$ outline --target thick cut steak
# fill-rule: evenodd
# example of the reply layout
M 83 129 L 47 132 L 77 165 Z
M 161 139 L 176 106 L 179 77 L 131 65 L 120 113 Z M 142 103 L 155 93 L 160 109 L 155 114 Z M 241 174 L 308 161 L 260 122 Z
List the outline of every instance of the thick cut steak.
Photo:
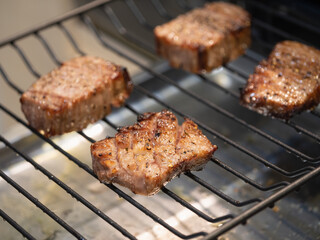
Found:
M 210 71 L 242 55 L 251 42 L 251 24 L 250 15 L 242 8 L 229 3 L 220 2 L 208 3 L 202 8 L 195 9 L 185 14 L 181 15 L 169 22 L 155 28 L 154 32 L 156 43 L 156 47 L 158 54 L 169 60 L 170 64 L 174 67 L 179 68 L 196 73 L 204 71 Z
M 97 57 L 84 56 L 73 59 L 64 63 L 58 68 L 43 76 L 34 83 L 21 97 L 22 110 L 31 126 L 38 130 L 47 136 L 51 136 L 82 129 L 105 116 L 111 111 L 111 106 L 120 106 L 128 97 L 132 90 L 132 84 L 126 69 Z
M 277 44 L 269 56 L 267 60 L 263 60 L 256 68 L 254 74 L 249 77 L 246 87 L 241 91 L 241 103 L 249 108 L 262 114 L 287 119 L 304 110 L 311 109 L 317 106 L 320 101 L 320 51 L 316 49 L 294 41 L 285 41 Z
M 188 119 L 179 127 L 176 116 L 169 111 L 165 110 L 157 113 L 145 113 L 138 118 L 138 123 L 128 127 L 124 127 L 119 130 L 115 137 L 105 139 L 92 144 L 91 147 L 92 163 L 94 171 L 102 182 L 113 183 L 117 183 L 130 189 L 135 193 L 145 195 L 150 195 L 155 193 L 176 175 L 189 170 L 200 170 L 208 161 L 217 147 L 208 140 L 198 128 L 196 124 Z

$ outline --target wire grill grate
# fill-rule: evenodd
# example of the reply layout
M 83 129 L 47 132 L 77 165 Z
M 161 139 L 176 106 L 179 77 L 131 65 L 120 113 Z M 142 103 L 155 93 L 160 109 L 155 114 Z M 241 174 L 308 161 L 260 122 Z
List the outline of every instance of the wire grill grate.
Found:
M 294 156 L 298 156 L 306 162 L 303 167 L 294 170 L 288 171 L 264 158 L 208 125 L 200 119 L 194 117 L 176 107 L 172 106 L 141 84 L 135 84 L 134 91 L 146 97 L 154 100 L 162 106 L 171 110 L 180 116 L 189 118 L 199 125 L 202 129 L 256 161 L 260 162 L 266 166 L 291 180 L 278 182 L 268 186 L 264 186 L 233 168 L 216 157 L 211 158 L 211 162 L 260 191 L 268 192 L 273 191 L 267 198 L 254 198 L 241 201 L 234 199 L 195 174 L 189 173 L 184 174 L 190 179 L 236 207 L 251 206 L 239 214 L 227 214 L 215 218 L 198 209 L 164 186 L 162 192 L 206 221 L 213 223 L 227 221 L 224 225 L 211 233 L 200 231 L 188 235 L 180 232 L 143 205 L 112 184 L 104 184 L 110 189 L 153 220 L 161 225 L 178 237 L 185 239 L 190 239 L 203 236 L 207 239 L 214 239 L 239 224 L 243 223 L 252 216 L 266 208 L 272 206 L 274 202 L 280 199 L 320 173 L 320 167 L 316 164 L 320 163 L 320 157 L 308 155 L 294 148 L 251 124 L 215 103 L 183 87 L 173 79 L 155 70 L 129 55 L 124 51 L 111 45 L 104 39 L 103 34 L 94 24 L 89 14 L 92 9 L 99 8 L 109 18 L 117 33 L 126 40 L 132 42 L 138 47 L 154 53 L 154 47 L 150 42 L 146 43 L 127 29 L 121 21 L 109 2 L 99 0 L 85 5 L 65 15 L 10 38 L 0 41 L 0 47 L 11 45 L 23 61 L 28 69 L 37 79 L 40 75 L 33 66 L 25 53 L 15 42 L 30 35 L 36 36 L 50 57 L 56 65 L 61 65 L 60 61 L 46 39 L 41 35 L 41 31 L 53 26 L 57 26 L 62 31 L 78 54 L 85 55 L 85 51 L 80 48 L 75 39 L 63 22 L 71 18 L 79 17 L 82 21 L 93 33 L 103 46 L 124 58 L 159 80 L 174 87 L 187 96 L 248 129 L 276 145 L 280 146 Z M 125 227 L 115 221 L 58 178 L 27 155 L 18 149 L 4 137 L 0 135 L 0 141 L 26 161 L 30 163 L 38 170 L 93 212 L 120 232 L 129 239 L 136 239 L 135 235 L 127 231 Z M 79 239 L 86 239 L 81 234 L 35 198 L 1 170 L 0 173 L 1 177 L 74 236 Z M 30 130 L 36 135 L 85 171 L 90 175 L 96 178 L 91 168 L 63 149 L 50 139 L 43 136 L 35 130 L 4 105 L 0 102 L 0 109 L 6 114 Z M 253 18 L 253 25 L 284 38 L 292 39 L 307 42 L 299 37 L 294 36 L 256 18 Z M 137 5 L 134 0 L 124 0 L 123 3 L 130 9 L 137 20 L 147 31 L 152 31 L 154 26 L 150 25 Z M 204 82 L 235 99 L 239 97 L 237 93 L 216 83 L 203 73 L 197 76 Z M 313 133 L 291 120 L 286 122 L 278 120 L 288 127 L 295 129 L 315 141 L 319 141 L 320 137 L 317 133 Z M 35 238 L 1 209 L 0 213 L 3 218 L 25 237 L 29 239 Z M 152 0 L 151 2 L 163 18 L 168 20 L 174 17 L 167 11 L 165 6 L 158 0 Z M 23 91 L 8 76 L 0 65 L 0 72 L 4 81 L 20 95 Z M 231 65 L 222 67 L 232 75 L 239 76 L 244 82 L 248 76 L 248 72 L 242 72 Z M 309 30 L 319 34 L 320 30 L 314 26 L 310 25 L 286 15 L 280 15 L 284 18 L 298 25 L 305 26 Z M 272 13 L 271 8 L 263 4 L 252 1 L 243 1 L 243 3 L 260 8 L 265 8 Z M 124 108 L 136 115 L 142 114 L 129 101 L 125 104 Z M 255 62 L 259 61 L 255 54 L 250 54 L 250 49 L 243 57 Z M 192 9 L 185 0 L 177 2 L 184 11 Z M 88 141 L 93 142 L 96 141 L 80 130 L 78 134 Z M 106 117 L 103 121 L 114 129 L 119 127 Z M 272 45 L 258 38 L 257 41 L 269 49 Z M 319 118 L 319 112 L 310 112 L 314 117 Z

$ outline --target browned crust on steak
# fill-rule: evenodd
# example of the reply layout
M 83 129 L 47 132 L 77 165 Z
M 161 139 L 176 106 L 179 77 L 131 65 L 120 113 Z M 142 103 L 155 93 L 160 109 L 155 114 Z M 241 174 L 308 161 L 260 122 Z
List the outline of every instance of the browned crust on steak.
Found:
M 128 188 L 135 193 L 145 195 L 150 195 L 157 192 L 169 181 L 176 175 L 186 171 L 195 170 L 200 170 L 207 162 L 218 147 L 211 144 L 209 140 L 204 136 L 195 123 L 188 119 L 179 127 L 176 116 L 165 109 L 161 112 L 155 113 L 145 113 L 138 118 L 138 123 L 131 126 L 121 128 L 114 138 L 108 138 L 91 144 L 92 166 L 100 181 L 110 183 L 117 183 Z
M 288 119 L 294 115 L 308 109 L 312 109 L 318 105 L 320 101 L 320 51 L 312 47 L 293 41 L 285 41 L 277 44 L 269 56 L 267 60 L 263 60 L 256 68 L 254 74 L 249 77 L 246 87 L 241 91 L 241 103 L 245 106 L 264 115 L 273 116 L 279 118 Z
M 111 106 L 119 107 L 129 96 L 132 90 L 132 84 L 126 69 L 97 57 L 85 56 L 72 59 L 64 63 L 58 68 L 43 76 L 34 83 L 21 97 L 22 110 L 31 126 L 47 136 L 51 136 L 84 129 L 88 124 L 93 123 L 105 116 L 111 111 Z
M 207 4 L 202 8 L 195 9 L 185 14 L 179 16 L 175 19 L 169 22 L 155 28 L 154 31 L 157 53 L 168 60 L 173 67 L 177 68 L 181 68 L 188 71 L 196 73 L 203 71 L 209 71 L 237 58 L 244 53 L 246 49 L 251 43 L 251 24 L 250 15 L 243 9 L 233 4 L 222 2 L 215 2 Z

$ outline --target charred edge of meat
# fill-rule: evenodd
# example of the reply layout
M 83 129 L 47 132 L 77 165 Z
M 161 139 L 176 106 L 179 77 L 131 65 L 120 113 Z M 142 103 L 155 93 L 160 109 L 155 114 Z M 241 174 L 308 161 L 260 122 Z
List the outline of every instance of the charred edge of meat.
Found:
M 137 120 L 138 122 L 149 119 L 156 113 L 150 112 L 146 112 L 148 113 L 144 113 L 137 116 Z M 165 111 L 164 109 L 163 111 Z
M 132 81 L 130 77 L 126 67 L 120 66 L 121 72 L 125 83 L 126 83 L 128 95 L 129 94 L 132 92 L 134 86 Z
M 208 52 L 205 46 L 200 45 L 198 48 L 198 72 L 203 70 L 207 70 L 208 66 L 207 68 L 208 58 Z
M 162 48 L 162 44 L 160 38 L 158 38 L 155 34 L 155 29 L 153 32 L 155 41 L 156 51 L 158 55 L 163 56 L 163 54 L 161 50 Z

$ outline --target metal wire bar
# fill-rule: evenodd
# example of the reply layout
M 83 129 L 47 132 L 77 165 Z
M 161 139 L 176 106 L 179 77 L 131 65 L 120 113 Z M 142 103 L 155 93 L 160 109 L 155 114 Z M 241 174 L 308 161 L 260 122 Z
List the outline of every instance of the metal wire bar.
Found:
M 237 171 L 227 165 L 217 158 L 216 157 L 212 157 L 211 160 L 213 162 L 227 171 L 231 173 L 244 181 L 244 182 L 249 184 L 262 191 L 276 190 L 277 189 L 281 188 L 290 184 L 289 182 L 285 181 L 280 182 L 267 187 L 265 187 L 259 184 Z
M 140 116 L 138 115 L 142 113 L 140 113 L 127 103 L 125 103 L 124 106 L 134 113 L 138 116 Z
M 61 65 L 62 63 L 56 56 L 53 51 L 50 47 L 45 39 L 37 32 L 35 32 L 35 34 L 42 44 L 50 56 L 54 61 L 57 65 Z
M 4 219 L 2 220 L 6 221 L 19 232 L 21 233 L 24 238 L 31 240 L 35 240 L 37 239 L 28 232 L 19 224 L 8 215 L 1 209 L 0 210 L 0 216 Z
M 81 135 L 83 137 L 90 142 L 92 142 L 92 143 L 96 141 L 92 138 L 83 133 L 83 131 L 77 131 L 77 133 Z
M 14 48 L 18 53 L 23 60 L 24 63 L 31 72 L 32 74 L 38 78 L 42 75 L 38 73 L 31 64 L 22 50 L 15 42 L 12 42 L 12 45 Z
M 4 81 L 13 89 L 19 94 L 21 95 L 23 92 L 20 88 L 15 85 L 12 81 L 10 81 L 8 77 L 2 68 L 0 64 L 0 72 L 3 77 Z
M 126 36 L 127 39 L 133 43 L 134 43 L 140 46 L 139 43 L 140 41 L 133 35 L 129 32 L 127 30 L 122 24 L 119 20 L 118 18 L 111 7 L 107 6 L 106 5 L 103 9 L 105 14 L 108 16 L 112 23 L 116 28 L 119 33 L 123 36 Z M 153 45 L 149 44 L 144 44 L 144 46 L 140 47 L 149 50 L 153 49 Z
M 117 30 L 121 35 L 126 34 L 126 35 L 129 34 L 127 30 L 127 29 L 122 26 L 124 25 L 122 25 L 117 17 L 114 16 L 116 16 L 113 11 L 109 6 L 105 6 L 103 9 L 106 14 L 107 15 L 109 16 L 112 23 L 116 28 Z M 130 37 L 129 35 L 127 36 Z
M 207 236 L 202 239 L 204 240 L 215 239 L 222 234 L 226 232 L 236 226 L 244 222 L 248 219 L 282 198 L 301 186 L 309 180 L 318 176 L 319 176 L 320 172 L 320 167 L 318 167 L 312 171 L 304 176 L 298 179 L 289 185 L 280 190 L 263 201 L 257 204 L 251 208 L 247 210 L 233 219 L 229 221 L 216 230 L 211 233 Z
M 4 39 L 0 41 L 0 47 L 1 47 L 8 43 L 18 40 L 36 32 L 38 32 L 42 30 L 58 23 L 69 19 L 80 14 L 88 11 L 110 2 L 110 0 L 96 0 L 89 3 L 83 5 L 60 16 L 54 18 L 36 26 L 14 35 Z
M 141 25 L 142 25 L 150 30 L 151 30 L 155 27 L 151 25 L 146 21 L 146 20 L 144 16 L 143 16 L 141 12 L 133 0 L 124 0 L 127 5 L 133 13 Z
M 265 3 L 252 0 L 244 0 L 244 2 L 248 3 L 253 6 L 271 14 L 282 18 L 296 25 L 298 25 L 304 28 L 314 32 L 318 34 L 320 34 L 320 29 L 310 24 L 306 23 L 301 20 L 297 18 L 294 18 L 289 15 L 282 13 L 266 4 Z
M 234 98 L 238 99 L 240 94 L 232 91 L 228 89 L 223 87 L 214 81 L 210 81 L 204 74 L 197 74 L 202 80 L 223 92 L 226 94 L 227 94 L 233 97 Z
M 82 239 L 81 240 L 85 239 L 84 237 L 68 224 L 53 212 L 49 209 L 37 199 L 34 197 L 22 187 L 12 179 L 8 176 L 0 169 L 0 175 L 6 182 L 12 186 L 20 193 L 40 209 L 49 216 L 60 225 L 63 227 L 70 233 L 78 239 Z
M 171 17 L 169 14 L 162 4 L 159 0 L 151 0 L 152 5 L 153 4 L 155 8 L 158 12 L 160 16 L 168 20 L 172 19 L 172 15 Z
M 313 110 L 314 111 L 311 111 L 312 114 L 317 117 L 320 117 L 320 113 Z
M 7 141 L 4 137 L 0 135 L 0 141 L 2 142 L 13 151 L 24 159 L 31 164 L 38 170 L 46 176 L 69 194 L 78 201 L 80 202 L 100 217 L 105 221 L 115 228 L 125 236 L 130 239 L 137 239 L 125 229 L 112 219 L 106 215 L 92 204 L 75 191 L 47 170 L 31 158 L 25 154 L 20 151 Z
M 308 42 L 302 39 L 284 31 L 279 29 L 276 27 L 274 27 L 274 26 L 264 22 L 254 17 L 252 17 L 252 25 L 256 25 L 262 28 L 266 29 L 270 32 L 272 32 L 280 36 L 281 36 L 286 39 L 291 39 L 304 43 L 308 44 Z M 271 10 L 273 14 L 278 11 Z M 243 0 L 246 1 L 248 0 Z M 264 7 L 263 9 L 265 9 Z M 270 13 L 270 10 L 269 11 Z
M 166 78 L 160 78 L 167 82 L 168 82 L 176 87 L 181 91 L 191 96 L 197 100 L 200 101 L 221 114 L 235 121 L 243 126 L 265 138 L 274 143 L 279 145 L 290 152 L 310 162 L 317 163 L 320 161 L 320 156 L 315 157 L 311 157 L 301 152 L 277 139 L 257 128 L 243 120 L 239 118 L 230 112 L 207 100 L 181 87 L 174 81 L 170 79 L 165 77 Z M 140 40 L 128 33 L 110 7 L 106 7 L 105 11 L 120 34 L 128 37 L 132 41 L 133 41 L 141 47 L 145 47 L 143 43 Z M 203 75 L 201 79 L 205 78 Z
M 186 11 L 188 11 L 192 9 L 186 2 L 185 0 L 176 0 L 176 1 L 180 7 Z
M 263 201 L 259 198 L 255 198 L 240 202 L 241 201 L 235 200 L 233 199 L 216 188 L 204 181 L 202 179 L 190 172 L 188 172 L 184 174 L 201 185 L 210 191 L 214 193 L 226 201 L 230 203 L 235 206 L 240 207 L 250 204 L 259 202 Z
M 249 48 L 248 50 L 247 48 L 244 54 L 244 56 L 256 63 L 260 62 L 260 61 L 265 57 L 261 55 L 257 53 L 256 53 Z
M 79 47 L 73 38 L 70 33 L 63 24 L 59 23 L 57 24 L 58 26 L 62 31 L 71 43 L 75 50 L 76 51 L 82 56 L 86 55 L 85 54 Z
M 310 43 L 292 34 L 286 32 L 274 26 L 264 22 L 256 18 L 252 18 L 252 23 L 258 26 L 276 34 L 284 38 L 285 39 L 290 39 L 298 41 L 302 43 L 309 44 L 310 46 Z M 255 5 L 256 7 L 258 6 L 264 10 L 277 15 L 283 17 L 292 22 L 293 22 L 294 20 L 295 24 L 299 24 L 299 25 L 309 29 L 317 33 L 320 33 L 320 29 L 317 28 L 296 19 L 285 17 L 287 15 L 281 15 L 276 11 L 275 11 L 269 7 L 265 7 L 268 5 L 262 3 L 251 1 L 249 1 L 250 3 Z M 247 2 L 249 0 L 243 0 Z
M 208 233 L 202 232 L 202 231 L 187 235 L 183 234 L 179 231 L 178 231 L 152 212 L 128 195 L 118 188 L 112 184 L 108 184 L 104 183 L 105 185 L 121 197 L 127 201 L 153 220 L 158 223 L 177 236 L 184 239 L 190 239 L 201 236 L 204 236 Z M 79 167 L 84 170 L 92 176 L 98 179 L 91 168 L 64 150 L 52 141 L 51 139 L 47 138 L 41 134 L 22 120 L 8 109 L 0 103 L 0 108 L 18 122 L 29 129 L 36 135 L 54 148 L 65 156 Z
M 309 131 L 298 125 L 290 120 L 278 120 L 281 121 L 295 129 L 298 133 L 302 133 L 318 141 L 316 142 L 319 143 L 320 143 L 319 140 L 320 142 L 320 136 L 317 134 Z M 312 161 L 311 162 L 317 163 L 320 161 Z M 319 158 L 318 156 L 317 160 Z
M 102 120 L 113 128 L 116 129 L 118 129 L 118 126 L 110 121 L 109 119 L 105 118 L 102 119 Z
M 228 72 L 229 72 L 237 76 L 238 76 L 243 79 L 243 82 L 246 83 L 249 76 L 249 74 L 243 70 L 241 69 L 235 69 L 229 64 L 227 64 L 223 66 L 224 68 L 228 70 Z
M 235 217 L 231 214 L 229 214 L 219 217 L 213 218 L 205 214 L 201 211 L 200 211 L 189 203 L 181 198 L 173 192 L 166 188 L 167 187 L 162 187 L 161 190 L 166 194 L 172 198 L 183 206 L 187 208 L 196 214 L 200 217 L 211 223 L 215 223 L 223 221 L 234 218 Z
M 133 204 L 133 200 L 135 203 L 134 207 L 135 206 L 144 213 L 158 223 L 164 227 L 177 236 L 184 239 L 190 239 L 198 237 L 207 235 L 207 233 L 202 231 L 203 232 L 199 232 L 188 235 L 185 235 L 176 230 L 165 222 L 160 218 L 144 207 L 144 206 L 137 202 L 127 195 L 124 195 L 124 197 L 120 195 L 120 190 L 113 185 L 111 183 L 110 188 L 110 189 L 114 191 L 127 201 Z
M 23 60 L 25 64 L 29 70 L 35 77 L 40 78 L 41 76 L 42 75 L 38 73 L 31 64 L 27 57 L 19 46 L 14 43 L 16 42 L 12 42 L 12 45 L 16 50 Z M 63 32 L 72 44 L 77 52 L 81 55 L 85 55 L 84 54 L 80 49 L 78 46 L 74 41 L 70 34 L 63 25 L 59 23 L 58 25 Z M 47 50 L 53 58 L 56 64 L 61 64 L 61 62 L 57 59 L 55 55 L 45 40 L 41 37 L 41 41 L 45 44 Z

